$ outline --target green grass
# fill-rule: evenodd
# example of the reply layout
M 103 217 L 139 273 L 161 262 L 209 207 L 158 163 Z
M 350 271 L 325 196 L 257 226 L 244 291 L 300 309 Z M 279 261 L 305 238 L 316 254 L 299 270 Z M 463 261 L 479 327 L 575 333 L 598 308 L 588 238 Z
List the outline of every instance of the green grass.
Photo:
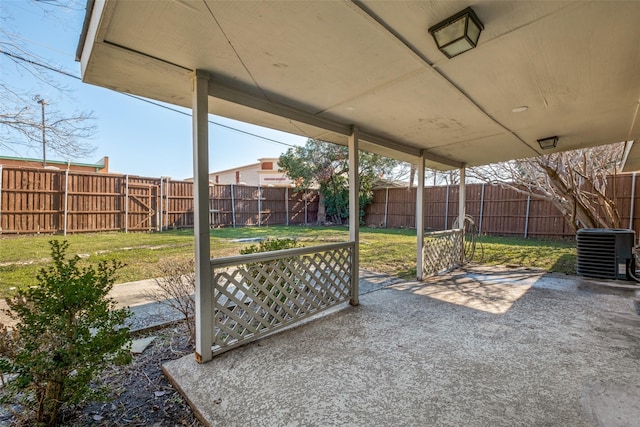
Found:
M 510 265 L 539 268 L 552 272 L 575 274 L 576 270 L 577 255 L 575 242 L 567 240 L 548 240 L 482 236 L 477 239 L 476 250 L 474 261 L 491 265 Z
M 80 254 L 86 262 L 94 263 L 100 260 L 115 259 L 127 264 L 118 274 L 117 281 L 121 283 L 159 276 L 158 261 L 168 258 L 185 260 L 193 257 L 193 230 L 178 230 L 159 233 L 108 233 L 61 236 L 3 236 L 0 240 L 0 296 L 8 296 L 10 287 L 24 287 L 36 284 L 36 275 L 41 268 L 48 266 L 49 248 L 48 241 L 52 239 L 65 239 L 70 242 L 69 254 Z M 574 273 L 576 258 L 575 243 L 516 238 L 482 237 L 478 239 L 475 261 L 483 263 L 535 267 L 557 272 Z M 415 277 L 416 271 L 416 230 L 361 228 L 360 262 L 362 268 L 407 278 Z M 211 257 L 219 257 L 239 254 L 239 250 L 253 243 L 238 243 L 231 240 L 254 237 L 293 238 L 307 246 L 348 240 L 348 227 L 328 227 L 274 226 L 270 227 L 224 228 L 211 230 Z

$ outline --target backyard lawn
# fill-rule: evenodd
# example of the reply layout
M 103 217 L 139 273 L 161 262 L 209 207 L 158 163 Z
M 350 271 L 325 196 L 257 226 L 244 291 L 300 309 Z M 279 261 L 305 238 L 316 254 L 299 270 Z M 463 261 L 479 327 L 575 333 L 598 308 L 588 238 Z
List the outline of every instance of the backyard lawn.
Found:
M 35 285 L 37 272 L 48 265 L 49 249 L 48 241 L 52 239 L 67 240 L 70 244 L 69 253 L 77 254 L 88 262 L 113 259 L 121 261 L 127 266 L 118 272 L 118 283 L 158 277 L 158 261 L 165 259 L 186 260 L 193 257 L 193 229 L 153 233 L 118 233 L 80 234 L 65 236 L 38 235 L 34 236 L 1 236 L 0 241 L 0 296 L 7 296 L 12 288 Z M 479 263 L 542 268 L 546 270 L 571 274 L 575 273 L 576 255 L 575 242 L 481 236 L 477 238 L 474 261 Z M 414 278 L 416 273 L 416 230 L 361 228 L 360 251 L 361 268 L 407 278 Z M 293 238 L 307 246 L 348 240 L 348 229 L 344 227 L 330 227 L 275 226 L 267 227 L 224 228 L 211 230 L 211 257 L 219 257 L 239 254 L 239 250 L 253 243 L 244 241 L 238 242 L 233 240 L 255 238 Z

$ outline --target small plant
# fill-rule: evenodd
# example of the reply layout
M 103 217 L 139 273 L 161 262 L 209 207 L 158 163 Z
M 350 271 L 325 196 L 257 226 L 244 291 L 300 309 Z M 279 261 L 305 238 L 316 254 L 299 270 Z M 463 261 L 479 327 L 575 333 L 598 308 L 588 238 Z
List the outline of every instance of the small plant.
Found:
M 167 306 L 181 313 L 184 318 L 184 322 L 187 328 L 191 342 L 195 341 L 195 267 L 193 259 L 186 261 L 170 259 L 160 263 L 159 267 L 162 277 L 154 281 L 159 286 L 157 290 L 147 292 L 147 296 L 157 302 Z
M 269 262 L 264 263 L 260 262 L 246 266 L 251 269 L 251 275 L 255 278 L 259 277 L 258 281 L 262 287 L 266 284 L 266 289 L 268 294 L 254 287 L 253 292 L 261 299 L 269 305 L 275 301 L 269 297 L 272 293 L 274 298 L 279 298 L 280 302 L 286 302 L 286 296 L 281 294 L 279 290 L 272 292 L 274 284 L 270 281 L 267 283 L 267 278 L 273 271 L 273 267 L 271 267 Z M 262 241 L 257 245 L 252 245 L 239 251 L 242 254 L 248 254 L 272 251 L 295 248 L 301 246 L 293 239 L 285 238 L 283 239 L 266 239 Z M 287 284 L 287 291 L 289 292 L 293 289 Z M 287 277 L 283 277 L 282 280 L 286 281 Z
M 25 408 L 23 416 L 27 422 L 34 422 L 39 425 L 55 425 L 62 405 L 81 403 L 101 396 L 101 391 L 91 387 L 91 383 L 103 369 L 111 363 L 124 364 L 132 360 L 128 347 L 129 329 L 123 325 L 130 313 L 129 309 L 115 309 L 115 301 L 107 296 L 113 285 L 115 272 L 122 267 L 122 263 L 101 261 L 97 266 L 78 267 L 79 257 L 65 258 L 69 243 L 52 240 L 50 244 L 53 266 L 41 270 L 37 277 L 38 285 L 19 291 L 17 295 L 6 299 L 9 307 L 7 313 L 16 323 L 13 329 L 1 325 L 0 344 L 1 368 L 7 373 L 15 374 L 15 378 L 8 382 L 4 401 L 18 403 Z
M 240 254 L 250 254 L 257 253 L 280 250 L 294 248 L 301 246 L 294 239 L 286 238 L 280 239 L 267 239 L 260 241 L 258 245 L 252 245 L 246 248 L 240 250 Z

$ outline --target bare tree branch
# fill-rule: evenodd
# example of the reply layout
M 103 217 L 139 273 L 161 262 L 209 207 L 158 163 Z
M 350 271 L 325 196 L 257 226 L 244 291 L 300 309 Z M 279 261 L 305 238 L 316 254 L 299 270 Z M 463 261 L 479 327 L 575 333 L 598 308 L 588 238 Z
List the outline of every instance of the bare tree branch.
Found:
M 590 148 L 551 154 L 540 157 L 518 160 L 469 169 L 469 176 L 489 184 L 498 185 L 535 198 L 551 202 L 565 218 L 569 226 L 575 231 L 580 228 L 617 228 L 621 226 L 621 218 L 612 196 L 613 192 L 608 189 L 609 182 L 607 177 L 617 172 L 624 149 L 624 142 Z
M 68 75 L 59 66 L 44 58 L 33 53 L 19 33 L 10 30 L 11 19 L 7 16 L 0 16 L 0 55 L 3 60 L 8 60 L 15 68 L 16 72 L 25 77 L 23 81 L 31 82 L 32 88 L 25 90 L 13 86 L 4 81 L 0 83 L 0 147 L 16 151 L 12 148 L 18 146 L 40 149 L 42 141 L 43 126 L 47 149 L 67 158 L 85 157 L 93 153 L 95 149 L 88 140 L 95 132 L 94 118 L 90 112 L 64 111 L 58 109 L 59 98 L 69 96 L 70 90 L 53 77 L 53 71 Z M 35 3 L 47 18 L 62 22 L 65 11 L 81 7 L 77 0 L 55 0 Z M 35 99 L 38 86 L 52 88 L 55 96 L 49 95 L 46 103 L 44 127 L 42 121 L 42 112 Z

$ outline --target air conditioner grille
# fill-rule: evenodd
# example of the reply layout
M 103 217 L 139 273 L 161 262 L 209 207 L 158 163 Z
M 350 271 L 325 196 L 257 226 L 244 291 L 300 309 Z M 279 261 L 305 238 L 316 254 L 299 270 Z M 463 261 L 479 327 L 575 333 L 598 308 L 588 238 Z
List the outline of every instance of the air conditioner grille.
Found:
M 627 267 L 632 259 L 632 251 L 635 238 L 635 234 L 632 230 L 610 229 L 582 229 L 577 232 L 577 273 L 583 276 L 613 279 L 626 279 Z

